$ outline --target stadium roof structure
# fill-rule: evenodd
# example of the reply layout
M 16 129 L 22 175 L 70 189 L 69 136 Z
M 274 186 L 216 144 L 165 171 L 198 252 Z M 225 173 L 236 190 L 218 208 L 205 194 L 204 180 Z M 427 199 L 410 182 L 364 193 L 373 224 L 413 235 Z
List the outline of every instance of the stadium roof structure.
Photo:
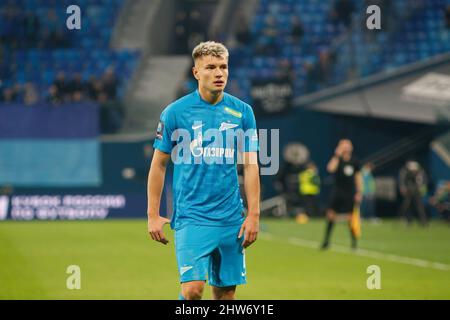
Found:
M 380 118 L 420 123 L 432 124 L 440 122 L 450 122 L 450 52 L 418 63 L 399 68 L 393 71 L 388 71 L 362 79 L 354 80 L 344 84 L 315 93 L 297 97 L 294 101 L 295 106 L 328 113 Z

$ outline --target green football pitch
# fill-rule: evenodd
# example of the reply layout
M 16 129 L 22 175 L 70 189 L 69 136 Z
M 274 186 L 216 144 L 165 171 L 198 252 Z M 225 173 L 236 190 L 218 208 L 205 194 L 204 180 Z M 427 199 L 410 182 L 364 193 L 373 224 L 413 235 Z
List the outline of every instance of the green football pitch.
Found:
M 394 221 L 385 221 L 380 225 L 363 224 L 360 249 L 356 251 L 349 250 L 350 236 L 345 224 L 338 224 L 334 231 L 331 248 L 327 251 L 317 250 L 325 228 L 324 220 L 313 220 L 302 226 L 289 219 L 262 219 L 260 235 L 257 242 L 246 250 L 247 284 L 238 288 L 237 299 L 450 299 L 450 226 L 435 222 L 425 229 L 414 225 L 409 227 Z M 109 220 L 105 221 L 72 221 L 28 222 L 6 221 L 0 223 L 0 299 L 177 299 L 179 291 L 178 276 L 173 243 L 173 233 L 165 227 L 170 242 L 166 247 L 151 240 L 147 233 L 145 220 Z M 78 265 L 81 271 L 81 290 L 68 290 L 65 281 L 71 275 L 66 272 L 69 265 Z M 380 267 L 381 289 L 368 289 L 367 280 L 371 275 L 367 270 L 372 264 Z M 204 298 L 211 299 L 211 294 L 207 285 Z

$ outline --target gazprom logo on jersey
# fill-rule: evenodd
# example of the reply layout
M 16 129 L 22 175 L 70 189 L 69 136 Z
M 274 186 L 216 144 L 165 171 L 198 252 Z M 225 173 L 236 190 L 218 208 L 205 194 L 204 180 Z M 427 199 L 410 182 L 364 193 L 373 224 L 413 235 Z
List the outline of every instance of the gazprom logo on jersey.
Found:
M 213 147 L 202 147 L 203 141 L 203 136 L 200 131 L 197 136 L 190 144 L 190 148 L 191 154 L 195 157 L 202 157 L 202 156 L 210 158 L 211 157 L 217 157 L 222 158 L 222 157 L 234 159 L 234 155 L 235 151 L 233 148 Z

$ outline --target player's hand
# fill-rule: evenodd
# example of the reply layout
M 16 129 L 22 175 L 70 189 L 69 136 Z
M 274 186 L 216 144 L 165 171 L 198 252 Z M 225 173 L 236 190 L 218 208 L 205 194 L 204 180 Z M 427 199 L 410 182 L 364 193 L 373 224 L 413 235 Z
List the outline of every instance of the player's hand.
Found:
M 160 242 L 165 245 L 169 242 L 166 238 L 163 232 L 163 227 L 166 223 L 170 223 L 170 220 L 166 218 L 159 216 L 156 218 L 149 218 L 148 221 L 148 232 L 153 240 Z
M 256 241 L 259 230 L 259 216 L 248 215 L 243 224 L 240 230 L 238 237 L 240 239 L 242 236 L 243 233 L 244 235 L 243 247 L 246 248 Z

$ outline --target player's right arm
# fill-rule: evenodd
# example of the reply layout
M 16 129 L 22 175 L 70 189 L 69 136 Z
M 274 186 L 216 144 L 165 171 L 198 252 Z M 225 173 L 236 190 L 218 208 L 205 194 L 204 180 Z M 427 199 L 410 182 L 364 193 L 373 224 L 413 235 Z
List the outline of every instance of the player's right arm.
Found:
M 147 191 L 148 199 L 148 207 L 147 211 L 148 217 L 148 231 L 153 240 L 166 244 L 169 243 L 163 232 L 163 225 L 170 222 L 170 220 L 160 216 L 160 200 L 164 185 L 164 181 L 167 165 L 170 158 L 171 151 L 173 146 L 171 138 L 175 126 L 173 113 L 168 106 L 162 113 L 160 119 L 156 132 L 156 136 L 153 146 L 155 150 L 152 160 L 148 177 Z
M 333 173 L 335 173 L 339 165 L 340 158 L 342 154 L 341 142 L 341 140 L 336 148 L 335 153 L 328 163 L 327 166 L 327 171 L 332 174 Z
M 163 232 L 163 228 L 164 224 L 169 223 L 169 219 L 160 216 L 159 212 L 161 195 L 163 190 L 165 176 L 167 164 L 169 160 L 170 155 L 156 149 L 154 153 L 149 172 L 147 188 L 148 200 L 148 208 L 147 212 L 148 216 L 148 231 L 153 240 L 166 244 L 169 242 L 166 238 Z

